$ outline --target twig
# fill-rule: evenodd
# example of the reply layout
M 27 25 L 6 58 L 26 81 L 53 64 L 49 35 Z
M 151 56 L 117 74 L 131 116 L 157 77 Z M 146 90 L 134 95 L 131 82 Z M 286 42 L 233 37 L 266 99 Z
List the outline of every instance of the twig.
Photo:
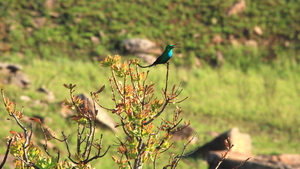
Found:
M 2 162 L 0 166 L 0 168 L 4 168 L 3 167 L 6 161 L 9 154 L 10 149 L 10 145 L 11 145 L 13 139 L 11 137 L 8 142 L 7 149 L 5 153 L 5 155 Z
M 115 71 L 111 69 L 112 75 L 112 79 L 113 79 L 116 86 L 116 88 L 120 96 L 122 97 L 122 93 L 120 88 L 119 87 L 118 83 L 115 76 L 116 76 L 114 72 Z
M 65 132 L 61 132 L 63 136 L 65 144 L 67 149 L 68 155 L 68 159 L 74 163 L 75 164 L 79 164 L 79 163 L 72 159 L 71 154 L 71 153 L 67 139 L 68 137 L 63 133 Z
M 167 101 L 167 95 L 166 95 L 168 87 L 169 71 L 169 62 L 165 63 L 167 64 L 167 68 L 166 79 L 166 84 L 164 92 L 165 98 Z
M 239 165 L 233 168 L 233 169 L 237 169 L 246 163 L 250 158 L 250 157 L 240 163 Z
M 234 145 L 229 145 L 230 141 L 229 143 L 229 138 L 228 138 L 224 140 L 225 146 L 227 147 L 227 151 L 223 154 L 222 153 L 222 157 L 221 160 L 220 160 L 215 168 L 215 169 L 219 169 L 218 168 L 221 164 L 227 157 L 229 152 L 232 148 Z
M 156 115 L 146 122 L 143 123 L 143 125 L 147 125 L 151 123 L 153 121 L 159 116 L 160 116 L 161 113 L 164 112 L 165 109 L 169 103 L 169 99 L 167 99 L 162 107 L 162 108 Z

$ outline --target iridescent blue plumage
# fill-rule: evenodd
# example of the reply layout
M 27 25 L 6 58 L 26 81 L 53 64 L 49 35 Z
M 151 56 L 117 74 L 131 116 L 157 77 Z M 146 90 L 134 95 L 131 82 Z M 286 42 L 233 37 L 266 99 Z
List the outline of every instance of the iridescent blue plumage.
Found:
M 163 64 L 167 63 L 172 56 L 173 56 L 173 52 L 172 51 L 174 47 L 174 45 L 167 45 L 164 52 L 159 56 L 153 64 L 146 66 L 142 66 L 138 64 L 138 66 L 141 66 L 139 67 L 144 68 L 151 67 L 158 64 Z
M 172 50 L 171 49 L 168 53 L 169 58 L 171 58 L 173 54 Z

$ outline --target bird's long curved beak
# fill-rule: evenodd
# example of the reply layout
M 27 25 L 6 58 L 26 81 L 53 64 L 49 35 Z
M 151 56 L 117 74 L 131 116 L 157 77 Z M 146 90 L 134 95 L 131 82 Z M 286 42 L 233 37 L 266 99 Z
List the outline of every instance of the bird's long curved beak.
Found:
M 174 46 L 178 46 L 180 44 L 178 43 L 172 45 L 174 48 Z

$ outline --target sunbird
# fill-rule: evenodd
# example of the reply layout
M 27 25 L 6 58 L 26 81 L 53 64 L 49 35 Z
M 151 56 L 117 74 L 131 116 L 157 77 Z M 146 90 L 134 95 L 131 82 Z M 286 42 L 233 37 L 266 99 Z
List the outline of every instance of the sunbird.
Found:
M 154 61 L 151 65 L 145 66 L 141 66 L 139 63 L 138 66 L 142 68 L 146 68 L 151 67 L 158 64 L 163 64 L 167 63 L 172 56 L 173 55 L 173 51 L 172 51 L 175 45 L 178 45 L 176 44 L 172 45 L 167 45 L 164 52 L 157 58 L 155 62 Z

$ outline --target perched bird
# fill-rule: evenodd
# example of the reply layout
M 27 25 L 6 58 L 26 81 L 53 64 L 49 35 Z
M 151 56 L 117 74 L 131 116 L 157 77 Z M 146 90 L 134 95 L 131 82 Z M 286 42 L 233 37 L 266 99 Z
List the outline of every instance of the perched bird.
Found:
M 163 64 L 167 63 L 170 58 L 172 57 L 173 53 L 173 51 L 172 51 L 174 47 L 176 44 L 172 45 L 167 45 L 164 52 L 157 58 L 155 62 L 150 65 L 146 66 L 140 66 L 142 65 L 138 64 L 139 67 L 144 68 L 151 67 L 158 64 Z

